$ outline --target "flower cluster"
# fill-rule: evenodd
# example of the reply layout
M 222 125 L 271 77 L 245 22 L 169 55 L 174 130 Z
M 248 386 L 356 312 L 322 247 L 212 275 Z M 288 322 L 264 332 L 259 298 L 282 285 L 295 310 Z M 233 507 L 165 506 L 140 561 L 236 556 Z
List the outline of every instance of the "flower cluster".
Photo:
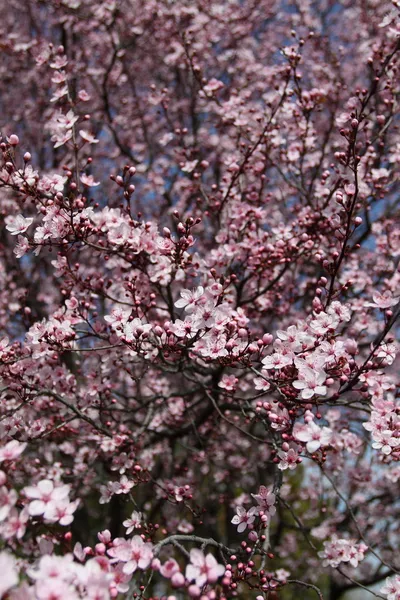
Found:
M 339 538 L 335 535 L 328 541 L 324 542 L 324 549 L 318 553 L 323 560 L 323 564 L 326 566 L 337 567 L 342 563 L 348 563 L 355 569 L 358 565 L 364 558 L 364 554 L 369 548 L 363 543 L 356 544 L 355 540 L 351 540 Z

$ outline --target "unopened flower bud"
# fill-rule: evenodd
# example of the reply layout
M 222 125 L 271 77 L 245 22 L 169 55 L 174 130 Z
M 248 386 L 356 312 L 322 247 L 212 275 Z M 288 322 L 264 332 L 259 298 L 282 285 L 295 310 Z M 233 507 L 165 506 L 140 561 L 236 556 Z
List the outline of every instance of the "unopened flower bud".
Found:
M 273 336 L 270 334 L 264 334 L 262 338 L 262 340 L 265 345 L 269 345 L 271 344 L 273 340 Z
M 346 350 L 350 355 L 354 355 L 356 354 L 358 349 L 357 342 L 353 339 L 347 339 L 344 344 Z
M 201 594 L 201 589 L 196 585 L 193 584 L 189 586 L 188 591 L 190 597 L 193 598 L 198 598 Z
M 98 543 L 97 545 L 96 543 L 95 549 L 96 553 L 101 555 L 105 554 L 106 548 L 106 547 L 104 543 Z
M 251 541 L 256 542 L 258 538 L 258 536 L 256 532 L 254 531 L 250 531 L 248 535 L 248 539 Z
M 185 578 L 183 574 L 179 572 L 176 572 L 172 575 L 171 580 L 171 585 L 175 588 L 182 587 L 185 583 Z
M 10 145 L 15 146 L 17 146 L 19 143 L 19 139 L 17 135 L 13 134 L 9 137 L 9 141 Z

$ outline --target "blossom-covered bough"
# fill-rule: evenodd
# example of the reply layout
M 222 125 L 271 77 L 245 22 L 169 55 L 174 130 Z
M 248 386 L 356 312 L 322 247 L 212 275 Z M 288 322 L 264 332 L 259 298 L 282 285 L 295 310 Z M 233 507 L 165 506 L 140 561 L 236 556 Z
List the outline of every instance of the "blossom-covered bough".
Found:
M 357 587 L 370 597 L 400 599 L 399 521 L 400 417 L 397 344 L 400 311 L 399 104 L 400 8 L 398 0 L 307 1 L 111 0 L 16 0 L 1 8 L 0 191 L 0 599 L 16 600 L 199 599 L 203 600 L 319 598 L 338 600 Z

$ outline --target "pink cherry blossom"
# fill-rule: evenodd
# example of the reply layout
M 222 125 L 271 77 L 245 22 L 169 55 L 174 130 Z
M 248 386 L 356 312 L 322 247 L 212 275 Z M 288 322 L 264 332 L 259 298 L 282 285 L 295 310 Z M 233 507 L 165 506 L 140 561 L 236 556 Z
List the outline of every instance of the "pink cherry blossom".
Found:
M 0 463 L 4 461 L 12 461 L 18 458 L 24 451 L 28 443 L 21 443 L 16 440 L 11 440 L 4 446 L 0 448 Z
M 319 556 L 324 559 L 324 564 L 334 567 L 339 566 L 341 562 L 348 563 L 354 568 L 358 566 L 358 563 L 364 559 L 364 555 L 368 548 L 364 543 L 356 544 L 354 540 L 350 540 L 338 538 L 336 535 L 333 535 L 330 541 L 324 542 L 324 550 L 319 552 Z
M 263 369 L 267 370 L 274 369 L 281 369 L 288 365 L 292 364 L 293 360 L 290 355 L 285 355 L 278 353 L 274 353 L 271 355 L 267 355 L 262 361 L 263 365 Z
M 59 503 L 63 503 L 68 496 L 70 491 L 70 485 L 65 485 L 55 486 L 53 481 L 49 480 L 42 480 L 38 482 L 37 486 L 29 486 L 24 488 L 24 494 L 28 499 L 32 500 L 29 504 L 28 509 L 30 516 L 36 516 L 43 515 L 46 511 L 50 511 L 50 515 L 55 510 Z
M 280 450 L 277 454 L 279 461 L 278 467 L 280 470 L 284 470 L 288 469 L 291 470 L 295 469 L 298 463 L 298 455 L 296 451 L 291 447 L 287 452 Z
M 24 236 L 18 235 L 18 241 L 14 249 L 14 253 L 18 259 L 19 258 L 20 258 L 26 254 L 29 249 L 29 241 Z
M 101 184 L 100 183 L 99 181 L 95 181 L 94 177 L 92 175 L 84 174 L 85 173 L 81 174 L 80 179 L 85 186 L 88 187 L 96 187 Z
M 312 421 L 306 425 L 296 423 L 293 432 L 294 437 L 298 440 L 306 444 L 306 448 L 309 453 L 314 453 L 320 448 L 329 445 L 333 434 L 329 428 L 325 427 L 320 427 Z
M 80 501 L 79 499 L 70 503 L 68 499 L 63 499 L 56 502 L 51 502 L 47 507 L 44 513 L 44 517 L 47 522 L 58 522 L 62 526 L 66 526 L 71 524 L 74 519 L 73 515 L 78 507 Z
M 197 586 L 201 587 L 207 583 L 214 583 L 225 573 L 225 567 L 217 562 L 213 555 L 211 554 L 204 555 L 202 551 L 195 548 L 190 551 L 190 562 L 186 568 L 186 578 L 190 581 L 194 581 Z
M 113 542 L 113 546 L 108 551 L 109 556 L 112 558 L 113 562 L 123 562 L 123 572 L 126 574 L 134 573 L 138 569 L 146 569 L 150 564 L 153 557 L 152 546 L 150 543 L 145 543 L 140 536 L 135 536 L 128 541 L 122 538 L 116 538 Z
M 33 222 L 34 218 L 26 218 L 21 215 L 17 215 L 16 217 L 8 217 L 6 221 L 7 222 L 6 229 L 13 235 L 18 235 L 24 233 L 29 227 Z
M 256 517 L 256 508 L 254 507 L 250 508 L 247 512 L 242 506 L 238 506 L 236 509 L 237 514 L 232 518 L 231 523 L 237 525 L 237 529 L 238 533 L 243 533 L 249 525 L 253 523 Z
M 261 485 L 258 494 L 250 494 L 256 501 L 258 505 L 257 511 L 263 511 L 265 515 L 272 516 L 276 513 L 276 509 L 275 505 L 276 497 L 272 490 L 265 487 L 266 486 Z
M 13 507 L 16 503 L 18 498 L 17 493 L 14 489 L 8 489 L 4 485 L 0 487 L 0 522 L 4 521 L 8 516 L 10 514 Z
M 82 138 L 83 140 L 92 144 L 96 144 L 100 141 L 94 137 L 90 132 L 83 130 L 79 130 L 79 134 Z
M 176 573 L 180 572 L 180 568 L 179 565 L 176 560 L 170 558 L 162 565 L 161 566 L 159 570 L 161 574 L 164 578 L 165 577 L 169 579 Z
M 400 596 L 400 575 L 394 575 L 396 576 L 386 578 L 386 582 L 379 590 L 381 593 L 386 595 L 387 600 L 399 600 Z
M 135 529 L 140 529 L 141 525 L 142 517 L 142 513 L 141 513 L 137 511 L 133 511 L 129 519 L 123 521 L 123 526 L 127 528 L 126 533 L 128 535 Z
M 15 559 L 10 553 L 6 551 L 2 551 L 0 554 L 0 571 L 2 575 L 0 579 L 0 597 L 1 597 L 18 583 L 19 579 L 18 572 Z
M 218 385 L 227 391 L 234 391 L 238 382 L 238 379 L 233 375 L 224 375 Z
M 175 306 L 178 308 L 185 308 L 186 312 L 191 313 L 202 303 L 204 296 L 204 287 L 200 286 L 193 291 L 187 290 L 181 290 L 180 295 L 182 297 L 175 302 Z
M 376 306 L 382 309 L 390 308 L 396 305 L 400 301 L 400 296 L 394 296 L 391 291 L 387 290 L 382 293 L 376 292 L 372 295 L 374 304 L 369 304 L 369 306 Z

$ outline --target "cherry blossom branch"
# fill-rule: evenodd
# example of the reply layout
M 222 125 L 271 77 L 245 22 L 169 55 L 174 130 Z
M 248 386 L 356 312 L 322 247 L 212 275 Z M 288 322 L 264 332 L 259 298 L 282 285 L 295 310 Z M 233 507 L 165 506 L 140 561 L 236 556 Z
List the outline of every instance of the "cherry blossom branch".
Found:
M 174 534 L 157 543 L 154 547 L 154 553 L 156 557 L 164 546 L 178 542 L 189 542 L 193 543 L 200 544 L 203 549 L 208 546 L 212 546 L 220 550 L 227 555 L 233 555 L 238 553 L 238 550 L 233 549 L 228 547 L 221 543 L 211 538 L 205 538 L 194 535 L 178 534 Z
M 371 546 L 368 542 L 361 530 L 358 524 L 356 517 L 352 508 L 348 501 L 345 497 L 340 491 L 333 480 L 322 466 L 320 466 L 321 471 L 331 484 L 336 493 L 340 499 L 344 502 L 352 520 L 353 521 L 359 536 L 364 542 L 368 547 L 371 553 L 383 564 L 389 568 L 392 572 L 396 573 L 400 573 L 397 569 L 385 561 Z
M 83 413 L 75 406 L 66 400 L 60 395 L 53 391 L 48 389 L 43 389 L 38 391 L 34 394 L 34 398 L 42 396 L 50 396 L 74 412 L 77 417 L 91 425 L 95 429 L 100 433 L 108 437 L 112 438 L 114 436 L 111 432 L 99 425 L 92 419 Z
M 301 586 L 314 590 L 318 596 L 319 600 L 324 600 L 324 598 L 321 591 L 318 587 L 313 584 L 301 581 L 302 580 L 293 579 L 289 579 L 285 581 L 288 584 L 292 584 Z
M 344 577 L 348 580 L 355 586 L 359 588 L 363 589 L 373 596 L 379 598 L 383 600 L 385 600 L 385 597 L 381 595 L 376 593 L 372 590 L 361 583 L 361 582 L 357 581 L 344 572 L 339 566 L 335 569 Z

